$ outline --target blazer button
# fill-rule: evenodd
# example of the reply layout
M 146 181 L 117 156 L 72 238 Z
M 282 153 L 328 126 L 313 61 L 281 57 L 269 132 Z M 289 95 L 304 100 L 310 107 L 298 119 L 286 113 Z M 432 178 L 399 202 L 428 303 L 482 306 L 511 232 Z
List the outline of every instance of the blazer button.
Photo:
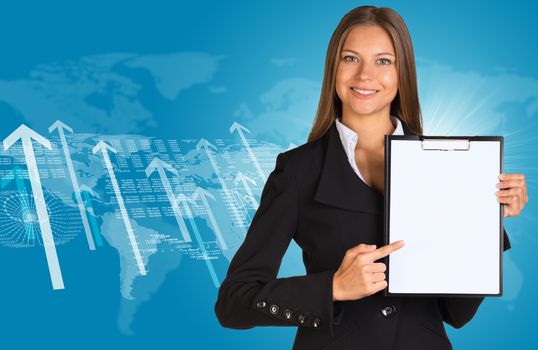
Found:
M 287 309 L 285 310 L 284 311 L 284 317 L 289 320 L 290 319 L 293 317 L 293 312 L 291 310 Z
M 297 317 L 298 321 L 300 324 L 304 324 L 306 320 L 305 316 L 301 314 L 300 313 Z
M 319 327 L 321 322 L 322 321 L 318 318 L 315 318 L 312 323 L 312 326 L 315 328 Z
M 261 309 L 265 307 L 267 306 L 265 305 L 267 305 L 265 301 L 260 301 L 257 303 L 257 307 Z
M 396 307 L 393 305 L 390 305 L 383 307 L 381 310 L 382 315 L 386 318 L 389 318 L 393 316 L 396 312 Z
M 273 305 L 270 306 L 270 310 L 269 308 L 271 314 L 277 314 L 279 310 L 279 307 L 278 306 L 273 304 Z

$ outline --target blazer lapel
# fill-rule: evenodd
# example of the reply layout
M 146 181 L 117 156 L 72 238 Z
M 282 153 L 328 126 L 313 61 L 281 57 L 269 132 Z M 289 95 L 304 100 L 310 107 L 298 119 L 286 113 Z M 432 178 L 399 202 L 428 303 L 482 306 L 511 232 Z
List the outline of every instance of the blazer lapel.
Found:
M 379 214 L 383 213 L 384 197 L 375 190 L 366 185 L 356 174 L 351 167 L 349 163 L 342 145 L 335 122 L 334 121 L 329 129 L 322 138 L 326 149 L 324 161 L 322 167 L 320 179 L 316 191 L 314 199 L 319 202 L 336 207 L 353 211 L 360 211 L 375 214 Z M 405 135 L 414 134 L 403 121 L 402 126 Z

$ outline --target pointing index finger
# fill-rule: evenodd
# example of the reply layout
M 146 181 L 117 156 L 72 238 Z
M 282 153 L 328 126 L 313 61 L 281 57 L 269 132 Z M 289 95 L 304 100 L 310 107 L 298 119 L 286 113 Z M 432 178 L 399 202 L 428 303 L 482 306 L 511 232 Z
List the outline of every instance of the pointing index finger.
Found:
M 367 256 L 371 259 L 371 261 L 375 261 L 382 258 L 387 256 L 397 250 L 404 246 L 404 242 L 403 240 L 399 240 L 392 243 L 379 248 L 371 252 L 367 252 L 363 254 Z

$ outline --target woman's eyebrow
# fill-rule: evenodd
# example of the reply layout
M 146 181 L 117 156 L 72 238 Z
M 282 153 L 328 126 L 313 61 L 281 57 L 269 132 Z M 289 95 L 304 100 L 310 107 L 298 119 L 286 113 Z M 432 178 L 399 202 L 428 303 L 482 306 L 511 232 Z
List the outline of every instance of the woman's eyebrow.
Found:
M 387 52 L 381 52 L 376 54 L 375 55 L 375 56 L 386 55 L 395 56 L 394 54 Z M 343 49 L 342 52 L 346 51 L 351 52 L 357 55 L 359 55 L 359 53 L 351 49 Z

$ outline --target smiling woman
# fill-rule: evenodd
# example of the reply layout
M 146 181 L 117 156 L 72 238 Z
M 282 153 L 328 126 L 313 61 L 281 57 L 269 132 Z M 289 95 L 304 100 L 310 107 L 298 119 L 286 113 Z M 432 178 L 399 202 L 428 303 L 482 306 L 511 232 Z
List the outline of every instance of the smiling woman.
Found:
M 344 43 L 336 76 L 336 91 L 342 103 L 343 109 L 343 115 L 349 118 L 348 123 L 355 117 L 363 116 L 373 118 L 379 118 L 390 113 L 390 105 L 397 93 L 398 87 L 397 71 L 393 62 L 394 50 L 390 38 L 380 26 L 356 26 L 351 30 Z
M 349 32 L 343 44 L 337 68 L 335 84 L 336 93 L 342 106 L 341 125 L 358 132 L 361 136 L 356 143 L 353 152 L 356 163 L 356 168 L 363 180 L 380 192 L 384 191 L 383 171 L 384 151 L 384 142 L 383 138 L 385 134 L 393 134 L 396 127 L 389 118 L 391 105 L 398 92 L 398 74 L 395 62 L 395 51 L 391 39 L 385 30 L 380 25 L 355 25 Z
M 382 102 L 376 101 L 376 105 L 385 107 L 384 112 L 390 111 L 390 115 L 397 116 L 416 134 L 422 134 L 423 130 L 418 92 L 413 45 L 407 27 L 399 14 L 389 8 L 376 8 L 372 6 L 363 6 L 350 11 L 344 16 L 332 35 L 327 52 L 322 88 L 317 112 L 308 141 L 312 141 L 322 136 L 330 127 L 336 116 L 342 116 L 347 100 L 342 100 L 354 96 L 346 90 L 354 88 L 363 88 L 382 92 Z M 375 111 L 379 115 L 379 106 Z M 362 97 L 357 92 L 356 97 Z
M 382 292 L 387 286 L 385 265 L 379 260 L 400 249 L 406 249 L 400 240 L 383 247 L 384 135 L 422 135 L 422 126 L 413 49 L 408 30 L 402 18 L 391 9 L 363 6 L 353 10 L 344 16 L 332 36 L 327 53 L 321 94 L 315 121 L 306 144 L 278 155 L 275 168 L 264 187 L 259 206 L 243 243 L 231 261 L 227 275 L 220 288 L 214 311 L 223 327 L 243 329 L 259 326 L 298 326 L 293 349 L 452 349 L 443 321 L 458 329 L 472 320 L 484 297 L 385 297 Z M 307 275 L 276 278 L 283 256 L 292 238 L 301 247 Z M 506 185 L 519 187 L 512 195 L 526 196 L 524 178 L 507 177 Z M 504 248 L 511 247 L 506 234 Z

